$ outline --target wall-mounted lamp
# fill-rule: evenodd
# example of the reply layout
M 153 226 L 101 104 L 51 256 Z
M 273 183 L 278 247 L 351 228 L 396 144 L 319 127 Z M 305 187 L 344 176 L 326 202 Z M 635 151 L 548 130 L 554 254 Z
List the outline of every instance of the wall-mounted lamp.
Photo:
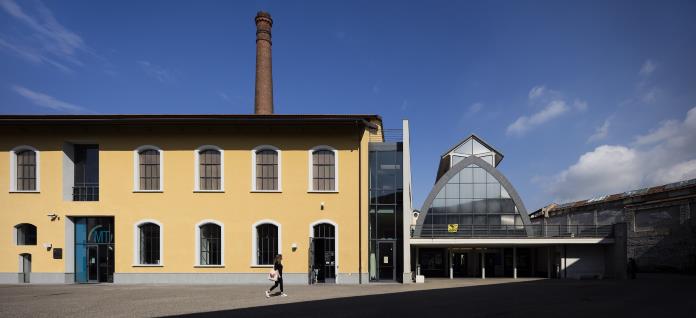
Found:
M 47 249 L 45 250 L 50 250 L 52 247 L 52 243 L 43 243 L 43 247 Z
M 324 210 L 324 204 L 326 203 L 322 202 L 321 201 L 320 208 L 322 210 Z
M 58 215 L 54 213 L 50 213 L 46 215 L 51 218 L 51 221 L 55 221 L 58 217 Z
M 298 247 L 297 243 L 292 243 L 291 247 L 293 252 L 294 252 L 296 251 Z

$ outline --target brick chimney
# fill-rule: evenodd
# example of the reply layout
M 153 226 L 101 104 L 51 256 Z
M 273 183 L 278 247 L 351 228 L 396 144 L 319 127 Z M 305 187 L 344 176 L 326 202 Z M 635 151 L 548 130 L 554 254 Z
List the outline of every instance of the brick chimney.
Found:
M 272 81 L 271 38 L 271 30 L 273 22 L 270 13 L 259 11 L 255 18 L 256 30 L 256 71 L 255 94 L 255 114 L 273 114 L 273 85 Z

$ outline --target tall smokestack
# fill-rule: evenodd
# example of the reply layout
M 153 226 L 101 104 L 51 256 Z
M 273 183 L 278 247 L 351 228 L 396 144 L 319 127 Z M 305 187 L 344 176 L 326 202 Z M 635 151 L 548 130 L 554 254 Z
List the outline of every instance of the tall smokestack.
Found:
M 270 13 L 259 11 L 255 18 L 256 30 L 256 71 L 255 94 L 255 114 L 273 114 L 273 85 L 272 81 L 271 40 L 271 30 L 273 22 Z

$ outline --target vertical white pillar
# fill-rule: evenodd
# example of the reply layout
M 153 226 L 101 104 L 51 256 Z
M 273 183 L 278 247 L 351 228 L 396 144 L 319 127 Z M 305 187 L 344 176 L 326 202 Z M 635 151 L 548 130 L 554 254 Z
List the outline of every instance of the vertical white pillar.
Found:
M 516 279 L 517 279 L 517 261 L 516 252 L 516 248 L 517 247 L 513 246 L 513 278 Z
M 403 134 L 402 141 L 402 152 L 403 160 L 402 164 L 403 200 L 403 208 L 402 229 L 403 233 L 402 237 L 403 241 L 403 247 L 402 251 L 403 259 L 403 282 L 406 283 L 411 282 L 412 277 L 410 240 L 411 236 L 411 226 L 413 222 L 413 216 L 411 176 L 410 149 L 410 137 L 409 124 L 408 120 L 403 120 L 402 123 Z
M 484 252 L 480 252 L 481 268 L 481 274 L 482 274 L 481 278 L 484 279 L 485 279 L 486 274 L 485 271 L 485 254 Z

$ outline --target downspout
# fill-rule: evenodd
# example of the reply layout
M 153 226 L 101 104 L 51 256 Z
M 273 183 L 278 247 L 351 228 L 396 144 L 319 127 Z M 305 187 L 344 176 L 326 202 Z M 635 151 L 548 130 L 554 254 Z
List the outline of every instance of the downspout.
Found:
M 362 284 L 362 159 L 361 150 L 362 140 L 364 136 L 364 128 L 359 129 L 360 135 L 358 142 L 358 154 L 359 158 L 358 179 L 359 184 L 358 201 L 358 233 L 358 237 L 359 247 L 358 246 L 359 255 L 358 253 L 359 264 L 358 268 L 359 270 L 358 274 L 359 284 Z

